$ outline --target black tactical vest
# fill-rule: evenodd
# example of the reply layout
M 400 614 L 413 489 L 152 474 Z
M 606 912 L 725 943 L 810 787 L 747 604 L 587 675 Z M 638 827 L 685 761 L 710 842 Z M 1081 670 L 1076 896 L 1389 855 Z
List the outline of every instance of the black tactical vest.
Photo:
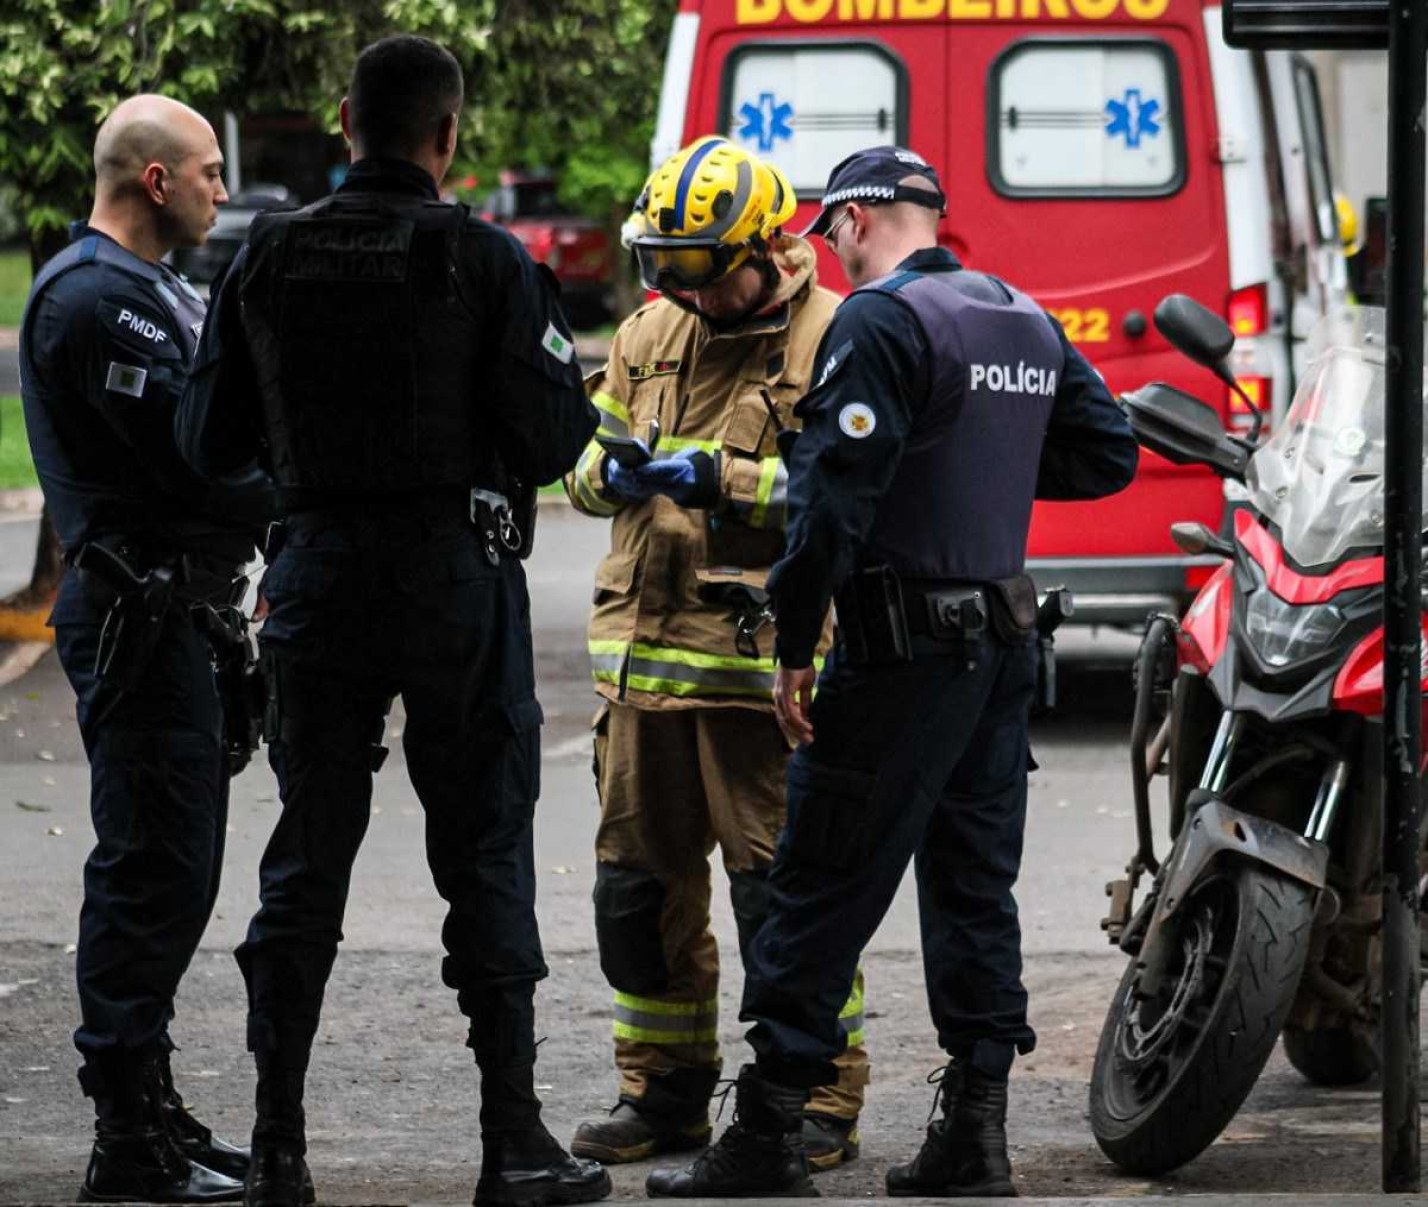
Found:
M 1061 345 L 1044 312 L 1028 297 L 981 273 L 957 271 L 933 273 L 903 272 L 865 287 L 889 293 L 911 309 L 925 332 L 932 359 L 929 395 L 915 420 L 899 468 L 881 504 L 868 545 L 868 552 L 908 577 L 988 581 L 1021 573 L 1042 446 L 1064 360 Z
M 479 389 L 489 358 L 485 335 L 463 300 L 459 255 L 466 208 L 388 193 L 354 191 L 335 195 L 296 212 L 264 215 L 255 222 L 241 290 L 242 319 L 258 377 L 273 477 L 291 498 L 392 496 L 474 485 L 493 460 L 489 438 L 479 429 Z

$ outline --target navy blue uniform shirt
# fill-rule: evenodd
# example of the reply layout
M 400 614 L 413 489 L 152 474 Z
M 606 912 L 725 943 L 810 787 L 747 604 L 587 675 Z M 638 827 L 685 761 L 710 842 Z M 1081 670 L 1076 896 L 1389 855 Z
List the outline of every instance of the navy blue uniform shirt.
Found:
M 265 478 L 255 473 L 216 485 L 202 482 L 177 455 L 172 423 L 204 321 L 204 301 L 186 281 L 164 265 L 146 262 L 100 232 L 78 224 L 74 242 L 38 274 L 21 325 L 20 360 L 24 414 L 34 462 L 57 535 L 68 553 L 97 536 L 120 535 L 160 549 L 208 553 L 240 563 L 252 555 L 254 531 L 264 522 L 272 500 Z
M 464 293 L 478 309 L 476 325 L 490 350 L 482 380 L 455 383 L 509 436 L 516 462 L 540 484 L 558 478 L 582 451 L 596 425 L 596 412 L 586 399 L 577 371 L 557 387 L 530 369 L 550 355 L 545 345 L 557 317 L 559 286 L 549 269 L 534 262 L 516 238 L 503 228 L 469 217 L 454 270 L 470 288 Z M 218 473 L 252 456 L 267 465 L 263 407 L 252 352 L 240 315 L 240 291 L 250 250 L 246 243 L 213 290 L 213 304 L 189 387 L 176 420 L 177 442 L 185 459 L 202 473 Z M 429 172 L 405 160 L 370 157 L 352 164 L 337 194 L 372 194 L 437 201 L 440 195 Z
M 782 664 L 795 668 L 809 666 L 833 594 L 855 566 L 880 564 L 879 551 L 865 546 L 931 387 L 931 348 L 914 313 L 887 292 L 856 291 L 840 305 L 821 342 L 814 373 L 815 386 L 795 408 L 804 425 L 789 460 L 787 552 L 768 579 L 777 617 L 777 656 Z M 1138 452 L 1125 418 L 1097 372 L 1067 340 L 1058 323 L 1047 315 L 1066 357 L 1043 443 L 1035 494 L 1040 500 L 1098 498 L 1125 487 L 1134 475 Z M 939 273 L 961 271 L 960 262 L 946 249 L 930 248 L 914 253 L 897 266 L 896 272 Z M 863 438 L 845 439 L 839 419 L 863 406 L 877 418 Z

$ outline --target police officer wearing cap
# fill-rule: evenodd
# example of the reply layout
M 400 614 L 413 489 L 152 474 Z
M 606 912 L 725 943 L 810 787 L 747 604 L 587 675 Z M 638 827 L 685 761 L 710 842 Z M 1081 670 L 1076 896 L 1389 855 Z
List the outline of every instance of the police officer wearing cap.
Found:
M 205 930 L 218 890 L 229 802 L 224 713 L 214 673 L 209 619 L 230 625 L 271 499 L 265 478 L 255 470 L 238 480 L 207 486 L 182 462 L 174 445 L 173 418 L 206 314 L 203 301 L 188 282 L 161 263 L 170 250 L 203 244 L 224 200 L 223 158 L 213 131 L 201 114 L 170 98 L 142 94 L 120 102 L 99 128 L 94 145 L 95 202 L 88 222 L 76 224 L 74 241 L 36 274 L 23 320 L 19 349 L 25 421 L 38 477 L 68 565 L 52 615 L 57 653 L 77 698 L 77 716 L 91 770 L 90 806 L 97 841 L 86 863 L 75 964 L 81 1019 L 73 1040 L 82 1055 L 81 1086 L 96 1104 L 95 1138 L 80 1197 L 100 1201 L 200 1202 L 240 1197 L 248 1153 L 217 1138 L 185 1108 L 169 1069 L 175 992 Z
M 852 155 L 833 169 L 813 231 L 829 241 L 855 288 L 825 332 L 790 465 L 789 550 L 768 581 L 778 621 L 776 709 L 797 749 L 788 773 L 788 822 L 772 870 L 773 903 L 748 960 L 743 1010 L 756 1059 L 738 1077 L 736 1121 L 691 1167 L 651 1173 L 650 1194 L 681 1196 L 813 1195 L 797 1134 L 809 1088 L 828 1082 L 842 1040 L 836 1020 L 862 950 L 887 911 L 910 859 L 916 863 L 928 1003 L 949 1063 L 936 1074 L 941 1111 L 916 1158 L 886 1175 L 890 1195 L 1014 1196 L 1005 1137 L 1008 1074 L 1015 1054 L 1032 1050 L 1013 888 L 1020 862 L 1027 790 L 1027 719 L 1036 685 L 1036 594 L 1022 567 L 1033 499 L 1090 499 L 1122 490 L 1134 476 L 1138 453 L 1127 423 L 1097 374 L 1035 302 L 992 275 L 965 270 L 935 239 L 945 201 L 935 171 L 913 151 L 882 146 Z M 839 634 L 814 693 L 813 651 L 829 600 L 836 599 Z
M 538 783 L 540 707 L 535 699 L 529 603 L 521 559 L 530 546 L 534 486 L 570 470 L 596 428 L 553 279 L 510 235 L 437 196 L 454 155 L 464 80 L 449 52 L 427 39 L 396 35 L 364 49 L 339 112 L 354 162 L 338 193 L 299 211 L 260 216 L 222 285 L 179 425 L 184 454 L 210 473 L 257 452 L 270 465 L 281 495 L 286 537 L 272 558 L 263 589 L 270 610 L 260 638 L 268 676 L 267 737 L 283 808 L 261 863 L 260 907 L 237 954 L 249 991 L 248 1041 L 257 1062 L 256 1116 L 246 1201 L 253 1207 L 296 1207 L 314 1194 L 305 1163 L 304 1082 L 326 982 L 337 951 L 352 866 L 365 831 L 392 697 L 403 696 L 405 761 L 425 812 L 428 862 L 447 907 L 443 980 L 456 991 L 480 1072 L 482 1161 L 476 1204 L 578 1203 L 606 1196 L 611 1182 L 598 1163 L 571 1158 L 542 1125 L 534 1083 L 534 986 L 546 973 L 534 911 L 533 812 Z

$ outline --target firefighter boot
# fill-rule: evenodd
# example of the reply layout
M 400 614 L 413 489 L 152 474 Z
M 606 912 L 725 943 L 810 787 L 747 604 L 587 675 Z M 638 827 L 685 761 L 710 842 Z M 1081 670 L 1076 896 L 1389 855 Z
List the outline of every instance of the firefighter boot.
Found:
M 857 1117 L 851 1119 L 815 1111 L 805 1111 L 802 1129 L 802 1140 L 810 1169 L 814 1172 L 822 1172 L 856 1159 L 861 1151 Z
M 82 1078 L 88 1090 L 92 1084 L 97 1113 L 95 1141 L 79 1197 L 81 1201 L 114 1202 L 193 1203 L 232 1201 L 242 1198 L 242 1182 L 193 1162 L 179 1151 L 166 1125 L 162 1108 L 160 1079 L 156 1056 L 139 1061 L 125 1054 L 86 1068 Z
M 702 1148 L 708 1143 L 711 1131 L 708 1115 L 708 1102 L 718 1081 L 718 1068 L 686 1067 L 648 1076 L 645 1093 L 639 1100 L 623 1094 L 605 1119 L 582 1122 L 572 1139 L 571 1152 L 576 1156 L 596 1159 L 605 1164 L 639 1161 L 660 1153 Z
M 570 1156 L 553 1138 L 540 1119 L 540 1103 L 534 1091 L 533 1061 L 503 1068 L 482 1068 L 481 1085 L 482 1166 L 472 1202 L 478 1207 L 540 1207 L 547 1204 L 569 1204 L 595 1201 L 607 1197 L 613 1188 L 608 1174 L 599 1163 Z
M 717 1142 L 686 1167 L 656 1169 L 647 1177 L 646 1190 L 649 1197 L 819 1197 L 812 1183 L 802 1145 L 803 1109 L 808 1096 L 806 1089 L 784 1086 L 760 1077 L 752 1064 L 743 1067 L 735 1087 L 736 1101 L 733 1121 Z
M 169 1054 L 165 1051 L 159 1058 L 157 1067 L 159 1079 L 162 1114 L 170 1134 L 179 1150 L 193 1162 L 240 1181 L 246 1177 L 249 1164 L 249 1150 L 229 1144 L 217 1137 L 188 1110 L 174 1083 Z
M 284 1060 L 275 1053 L 261 1051 L 255 1054 L 257 1065 L 256 1114 L 250 1165 L 245 1186 L 244 1207 L 302 1207 L 315 1201 L 315 1190 L 305 1159 L 305 1115 L 303 1100 L 306 1059 Z
M 1017 1197 L 1012 1184 L 1005 1129 L 1008 1084 L 1005 1077 L 994 1077 L 976 1068 L 967 1060 L 954 1058 L 941 1072 L 938 1098 L 943 1116 L 929 1123 L 925 1142 L 916 1157 L 908 1164 L 890 1167 L 885 1178 L 890 1196 L 981 1197 Z

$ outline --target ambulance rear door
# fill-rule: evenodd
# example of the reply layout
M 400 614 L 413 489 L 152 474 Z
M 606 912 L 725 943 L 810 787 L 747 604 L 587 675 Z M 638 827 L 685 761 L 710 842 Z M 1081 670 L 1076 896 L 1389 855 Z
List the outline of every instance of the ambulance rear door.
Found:
M 964 25 L 952 28 L 948 48 L 949 139 L 943 160 L 950 205 L 941 238 L 971 267 L 1003 275 L 1051 311 L 1117 394 L 1157 379 L 1179 385 L 1223 410 L 1225 389 L 1170 348 L 1150 321 L 1159 299 L 1172 292 L 1188 293 L 1220 311 L 1229 289 L 1224 214 L 1214 107 L 1199 4 L 1172 4 L 1161 21 Z M 1095 503 L 1042 503 L 1037 507 L 1028 549 L 1046 585 L 1061 578 L 1080 588 L 1083 598 L 1121 595 L 1099 618 L 1121 619 L 1184 589 L 1184 559 L 1169 540 L 1171 522 L 1196 519 L 1218 528 L 1224 506 L 1221 483 L 1202 467 L 1177 467 L 1145 452 L 1137 479 L 1125 493 Z

